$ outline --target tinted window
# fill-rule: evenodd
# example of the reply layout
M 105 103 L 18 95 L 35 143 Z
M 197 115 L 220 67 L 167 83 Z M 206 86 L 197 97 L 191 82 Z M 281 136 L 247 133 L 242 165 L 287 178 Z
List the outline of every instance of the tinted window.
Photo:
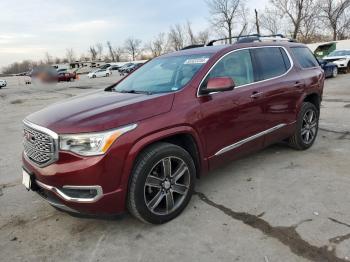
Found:
M 296 48 L 291 48 L 292 52 L 299 63 L 303 68 L 310 68 L 315 67 L 319 65 L 317 61 L 311 51 L 306 47 L 294 47 Z
M 276 47 L 267 47 L 265 48 L 257 48 L 251 50 L 254 56 L 256 62 L 257 68 L 257 80 L 263 80 L 279 76 L 285 73 L 290 67 L 290 63 L 286 53 L 282 48 Z
M 239 86 L 247 84 L 254 82 L 254 76 L 252 63 L 250 54 L 249 50 L 240 50 L 242 51 L 237 51 L 225 56 L 214 66 L 204 82 L 203 82 L 202 86 L 205 87 L 209 78 L 220 77 L 231 77 L 234 82 L 235 82 L 235 86 Z

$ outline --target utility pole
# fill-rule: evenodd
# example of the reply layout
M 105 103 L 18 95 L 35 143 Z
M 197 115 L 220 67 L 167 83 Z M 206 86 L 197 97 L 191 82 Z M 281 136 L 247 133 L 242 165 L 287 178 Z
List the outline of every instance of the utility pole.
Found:
M 261 35 L 260 34 L 260 28 L 259 24 L 258 13 L 257 9 L 255 9 L 255 13 L 256 25 L 257 34 Z

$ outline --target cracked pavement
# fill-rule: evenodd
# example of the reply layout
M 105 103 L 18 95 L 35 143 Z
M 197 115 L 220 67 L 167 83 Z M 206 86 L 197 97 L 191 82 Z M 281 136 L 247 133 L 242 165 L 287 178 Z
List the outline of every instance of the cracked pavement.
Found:
M 25 190 L 21 183 L 21 120 L 28 114 L 56 101 L 106 86 L 118 80 L 118 76 L 89 80 L 83 76 L 78 82 L 50 85 L 35 85 L 25 86 L 22 78 L 8 78 L 8 88 L 0 90 L 0 135 L 4 139 L 0 149 L 0 247 L 1 261 L 217 261 L 350 261 L 350 197 L 348 193 L 350 184 L 350 75 L 340 75 L 335 79 L 327 79 L 321 108 L 320 129 L 315 145 L 307 151 L 295 151 L 282 144 L 274 145 L 262 151 L 226 165 L 197 181 L 195 194 L 186 210 L 176 219 L 164 225 L 158 226 L 142 224 L 127 214 L 112 218 L 87 218 L 75 217 L 55 210 L 38 196 Z

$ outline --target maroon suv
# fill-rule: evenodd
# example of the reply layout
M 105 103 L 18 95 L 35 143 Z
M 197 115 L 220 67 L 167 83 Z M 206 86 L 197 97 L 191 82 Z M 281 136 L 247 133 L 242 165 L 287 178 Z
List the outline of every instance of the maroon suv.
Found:
M 152 223 L 163 223 L 178 216 L 188 203 L 194 190 L 195 180 L 221 164 L 261 149 L 271 144 L 284 140 L 296 149 L 303 150 L 309 148 L 314 142 L 317 134 L 320 105 L 325 75 L 313 55 L 305 45 L 284 41 L 246 42 L 230 45 L 208 46 L 183 50 L 164 55 L 150 61 L 119 82 L 103 90 L 78 96 L 50 106 L 26 117 L 24 125 L 23 182 L 27 188 L 36 191 L 55 207 L 66 211 L 95 214 L 114 214 L 128 210 L 139 219 Z

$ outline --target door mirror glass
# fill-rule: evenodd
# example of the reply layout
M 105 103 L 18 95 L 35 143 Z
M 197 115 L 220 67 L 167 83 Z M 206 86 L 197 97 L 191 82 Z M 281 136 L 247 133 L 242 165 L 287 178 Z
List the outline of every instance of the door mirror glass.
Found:
M 206 88 L 201 90 L 202 92 L 202 94 L 208 94 L 214 92 L 219 92 L 233 90 L 233 89 L 235 86 L 234 81 L 229 77 L 215 77 L 209 79 Z

